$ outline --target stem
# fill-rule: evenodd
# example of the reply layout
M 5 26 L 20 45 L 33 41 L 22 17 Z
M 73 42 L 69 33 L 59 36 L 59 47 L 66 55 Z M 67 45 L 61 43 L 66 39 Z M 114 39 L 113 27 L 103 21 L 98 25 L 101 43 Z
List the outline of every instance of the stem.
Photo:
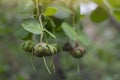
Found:
M 68 66 L 69 62 L 69 56 L 70 55 L 66 54 L 66 63 Z
M 77 67 L 77 71 L 80 72 L 80 66 L 78 62 Z
M 53 67 L 54 73 L 56 73 L 55 66 L 53 62 Z
M 55 36 L 56 36 L 55 33 L 56 35 L 55 31 L 54 27 L 53 29 L 52 27 L 52 31 Z M 57 38 L 55 38 L 55 42 L 57 43 Z
M 50 66 L 52 66 L 54 72 L 56 72 L 54 63 L 53 59 L 53 55 L 52 57 L 51 55 Z
M 43 34 L 43 26 L 40 13 L 39 14 L 39 9 L 38 0 L 35 0 L 37 10 L 37 14 L 38 20 L 40 24 L 41 29 L 41 33 L 40 42 L 42 42 Z M 39 18 L 39 16 L 40 16 L 40 17 Z
M 34 69 L 35 72 L 36 70 L 32 57 L 31 53 L 29 56 L 29 60 L 30 59 L 33 69 Z
M 48 45 L 47 37 L 46 34 L 44 34 L 45 40 Z
M 47 65 L 46 61 L 44 56 L 43 55 L 43 60 L 46 68 L 49 74 L 51 74 L 51 72 Z
M 37 11 L 37 17 L 39 17 L 39 9 L 38 0 L 35 0 Z
M 41 16 L 40 16 L 39 20 L 41 28 L 41 31 L 40 42 L 42 42 L 43 36 L 43 34 L 44 30 L 42 21 Z

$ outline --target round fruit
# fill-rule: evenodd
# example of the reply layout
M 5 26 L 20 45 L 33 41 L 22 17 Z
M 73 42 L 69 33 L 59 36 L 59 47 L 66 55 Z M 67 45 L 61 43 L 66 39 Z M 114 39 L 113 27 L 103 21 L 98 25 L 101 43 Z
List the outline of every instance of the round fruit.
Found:
M 49 45 L 49 50 L 51 55 L 53 55 L 57 53 L 57 49 L 52 45 Z
M 78 58 L 82 57 L 84 54 L 85 53 L 86 53 L 85 49 L 80 47 L 75 48 L 73 51 L 70 52 L 70 53 L 73 57 Z
M 33 55 L 40 57 L 42 57 L 42 54 L 41 54 L 43 50 L 41 46 L 40 45 L 36 45 L 35 44 L 34 49 Z
M 31 40 L 29 40 L 25 41 L 22 45 L 22 49 L 27 52 L 30 52 L 31 53 L 34 47 L 35 43 L 35 42 Z
M 34 54 L 33 55 L 40 57 L 46 56 L 50 56 L 56 53 L 57 51 L 57 50 L 54 46 L 44 43 L 37 43 L 39 44 L 35 45 L 34 50 Z
M 73 51 L 70 53 L 73 57 L 78 58 L 82 57 L 83 55 L 78 49 L 77 51 Z

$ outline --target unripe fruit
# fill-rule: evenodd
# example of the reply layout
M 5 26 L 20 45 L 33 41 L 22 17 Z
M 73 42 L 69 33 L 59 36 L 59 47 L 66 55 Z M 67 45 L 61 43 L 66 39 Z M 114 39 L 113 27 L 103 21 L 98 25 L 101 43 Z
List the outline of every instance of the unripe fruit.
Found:
M 50 54 L 53 55 L 57 53 L 57 49 L 52 45 L 49 45 Z
M 42 53 L 43 50 L 42 47 L 38 44 L 34 46 L 34 50 L 33 55 L 40 57 L 42 57 L 41 53 Z
M 78 47 L 76 48 L 72 51 L 69 53 L 75 58 L 79 58 L 83 56 L 86 52 L 84 48 Z
M 38 43 L 36 46 L 35 44 L 33 56 L 34 55 L 38 57 L 49 56 L 50 56 L 56 53 L 57 53 L 57 49 L 53 46 L 45 43 Z
M 57 53 L 57 49 L 54 47 L 53 46 L 54 52 L 55 55 Z
M 34 47 L 35 43 L 35 42 L 31 40 L 29 40 L 25 41 L 22 45 L 22 49 L 27 52 L 30 52 L 31 53 Z
M 73 51 L 70 53 L 73 57 L 78 58 L 82 57 L 83 55 L 78 49 L 77 51 Z
M 34 46 L 34 51 L 33 55 L 40 57 L 44 56 L 43 55 L 43 49 L 42 45 L 41 47 L 42 43 L 38 43 L 38 44 Z

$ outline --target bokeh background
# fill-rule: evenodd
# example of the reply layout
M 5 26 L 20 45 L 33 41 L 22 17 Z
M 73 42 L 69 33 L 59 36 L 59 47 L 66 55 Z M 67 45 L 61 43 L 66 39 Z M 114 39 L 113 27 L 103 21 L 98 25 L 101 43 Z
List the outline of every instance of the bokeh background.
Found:
M 54 73 L 53 68 L 49 65 L 50 68 L 52 72 L 51 76 L 50 73 L 49 75 L 45 67 L 42 59 L 40 58 L 33 57 L 33 60 L 35 64 L 37 71 L 34 71 L 29 58 L 27 54 L 21 49 L 21 40 L 19 37 L 25 36 L 24 35 L 23 31 L 19 31 L 20 20 L 27 16 L 25 14 L 21 14 L 18 10 L 18 1 L 16 0 L 0 0 L 0 80 L 57 80 L 107 80 L 120 80 L 120 15 L 120 1 L 118 0 L 107 0 L 112 2 L 114 7 L 118 7 L 115 9 L 118 10 L 117 17 L 115 15 L 111 14 L 111 11 L 108 11 L 109 14 L 107 19 L 99 23 L 96 23 L 90 19 L 91 12 L 96 9 L 97 6 L 103 4 L 103 3 L 107 5 L 106 0 L 93 0 L 95 1 L 89 0 L 79 0 L 81 14 L 85 16 L 81 19 L 81 21 L 84 29 L 83 29 L 85 33 L 88 37 L 90 41 L 90 45 L 86 47 L 87 51 L 87 52 L 84 57 L 83 57 L 79 59 L 75 59 L 70 56 L 66 56 L 65 52 L 62 52 L 59 57 L 57 56 L 53 56 L 58 58 L 59 60 L 57 64 L 57 67 L 61 70 L 59 74 Z M 80 64 L 80 72 L 77 71 L 77 63 Z M 47 58 L 48 60 L 48 65 L 49 63 L 49 58 Z M 63 0 L 64 3 L 65 0 Z M 113 10 L 110 8 L 109 8 L 109 9 Z M 101 5 L 104 6 L 106 5 Z M 68 57 L 67 59 L 65 58 Z

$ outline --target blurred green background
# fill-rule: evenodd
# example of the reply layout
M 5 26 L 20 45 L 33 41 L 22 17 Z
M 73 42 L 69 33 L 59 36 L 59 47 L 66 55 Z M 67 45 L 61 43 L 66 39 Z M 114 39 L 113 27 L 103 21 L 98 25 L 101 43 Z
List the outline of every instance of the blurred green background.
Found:
M 120 24 L 119 19 L 120 21 L 119 13 L 116 14 L 118 15 L 111 14 L 108 19 L 100 23 L 96 23 L 95 24 L 94 19 L 90 19 L 91 10 L 96 7 L 89 8 L 89 4 L 91 3 L 91 0 L 79 0 L 81 5 L 82 8 L 83 6 L 83 11 L 81 7 L 81 11 L 83 15 L 84 13 L 84 16 L 81 21 L 84 27 L 84 31 L 91 41 L 89 46 L 86 47 L 87 51 L 87 52 L 83 58 L 79 59 L 75 59 L 70 56 L 68 56 L 62 52 L 60 56 L 60 60 L 57 67 L 60 67 L 61 69 L 60 73 L 56 75 L 56 73 L 54 73 L 53 68 L 49 65 L 50 68 L 52 72 L 51 76 L 50 73 L 49 75 L 45 67 L 42 59 L 34 57 L 33 58 L 37 71 L 34 71 L 31 64 L 30 60 L 27 54 L 22 50 L 20 45 L 21 41 L 19 37 L 23 37 L 24 33 L 20 31 L 19 32 L 19 27 L 21 19 L 25 17 L 26 15 L 20 13 L 18 10 L 17 0 L 0 0 L 0 80 L 120 80 L 120 29 Z M 96 2 L 96 6 L 101 4 L 105 1 L 99 0 L 93 0 Z M 117 4 L 118 4 L 116 9 L 114 9 L 119 11 L 120 8 L 119 1 L 120 0 L 118 0 Z M 80 64 L 80 72 L 77 71 L 77 64 Z M 112 4 L 113 7 L 116 7 L 116 4 Z M 49 58 L 47 58 L 48 60 L 48 64 L 50 63 Z M 114 1 L 112 0 L 108 0 L 112 3 Z M 86 8 L 87 12 L 84 11 Z M 90 5 L 93 5 L 93 1 L 92 4 Z M 110 12 L 111 11 L 107 12 L 110 13 Z M 57 57 L 59 56 L 54 56 Z

